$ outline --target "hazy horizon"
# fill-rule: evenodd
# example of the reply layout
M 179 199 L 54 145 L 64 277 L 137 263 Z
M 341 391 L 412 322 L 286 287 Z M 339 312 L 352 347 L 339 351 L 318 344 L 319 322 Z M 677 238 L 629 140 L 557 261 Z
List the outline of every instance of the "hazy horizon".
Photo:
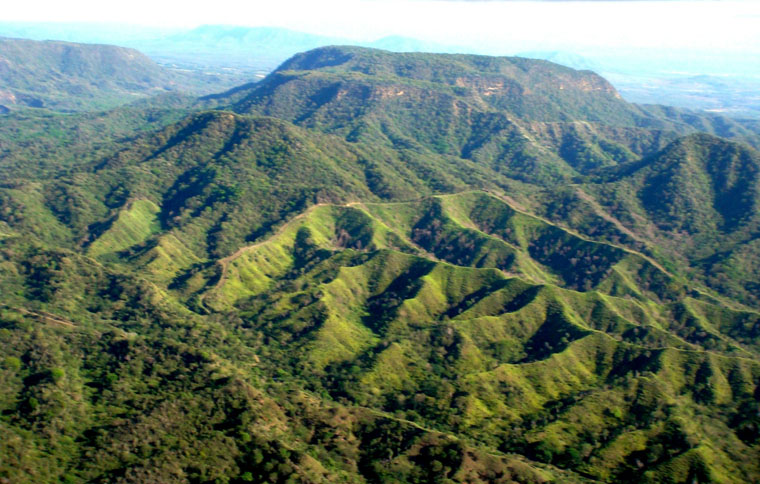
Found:
M 191 28 L 206 24 L 281 27 L 304 32 L 365 41 L 396 35 L 466 47 L 488 47 L 495 52 L 543 49 L 587 50 L 602 47 L 606 49 L 621 48 L 718 51 L 733 55 L 760 52 L 760 2 L 736 1 L 655 0 L 651 1 L 513 1 L 347 0 L 333 0 L 317 3 L 290 0 L 276 3 L 254 4 L 241 6 L 229 0 L 216 1 L 213 9 L 173 1 L 160 3 L 137 0 L 130 2 L 130 9 L 114 9 L 103 3 L 87 0 L 71 2 L 31 1 L 7 6 L 0 15 L 0 22 L 59 22 L 114 23 L 139 26 L 173 28 Z

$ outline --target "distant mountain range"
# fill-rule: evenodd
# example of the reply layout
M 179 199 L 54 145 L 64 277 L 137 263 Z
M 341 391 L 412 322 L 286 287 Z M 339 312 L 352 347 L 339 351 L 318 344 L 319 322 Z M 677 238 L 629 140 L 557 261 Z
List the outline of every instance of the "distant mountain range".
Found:
M 280 28 L 207 25 L 191 29 L 142 27 L 138 26 L 77 23 L 26 23 L 0 22 L 0 36 L 45 40 L 51 39 L 75 42 L 122 45 L 138 49 L 160 63 L 171 67 L 215 74 L 229 81 L 227 85 L 261 78 L 291 56 L 299 52 L 327 45 L 356 45 L 400 52 L 427 52 L 513 55 L 508 46 L 489 45 L 469 46 L 446 45 L 397 36 L 361 42 L 351 39 L 322 36 Z M 760 91 L 760 69 L 752 66 L 760 64 L 760 59 L 745 56 L 685 51 L 639 50 L 608 50 L 597 48 L 578 53 L 563 51 L 522 51 L 517 55 L 548 60 L 577 69 L 590 69 L 607 77 L 629 101 L 641 103 L 666 104 L 695 109 L 706 109 L 738 117 L 760 117 L 760 101 L 754 93 Z
M 454 52 L 456 48 L 405 37 L 393 36 L 383 38 L 370 42 L 358 42 L 344 38 L 323 36 L 294 31 L 282 28 L 223 26 L 207 25 L 150 42 L 135 43 L 135 45 L 153 57 L 168 62 L 181 62 L 187 64 L 200 64 L 205 63 L 210 66 L 226 64 L 232 67 L 268 72 L 274 69 L 286 59 L 297 53 L 329 45 L 358 45 L 400 52 L 404 51 L 417 52 Z
M 223 75 L 211 75 L 194 72 L 171 70 L 157 64 L 148 57 L 135 49 L 106 45 L 4 38 L 0 37 L 0 105 L 6 110 L 19 107 L 47 108 L 62 111 L 92 110 L 112 107 L 142 98 L 170 92 L 183 92 L 199 94 L 213 92 L 229 87 L 230 81 Z

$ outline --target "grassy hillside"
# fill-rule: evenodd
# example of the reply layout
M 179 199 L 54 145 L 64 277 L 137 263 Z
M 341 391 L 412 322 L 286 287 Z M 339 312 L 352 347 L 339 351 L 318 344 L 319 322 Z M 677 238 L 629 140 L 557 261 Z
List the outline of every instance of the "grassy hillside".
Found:
M 26 407 L 36 433 L 50 425 L 59 431 L 43 441 L 55 455 L 69 436 L 88 431 L 90 419 L 64 423 L 73 410 L 69 405 L 38 420 L 40 408 L 49 408 L 52 389 L 65 401 L 77 390 L 71 378 L 97 389 L 98 398 L 132 398 L 126 404 L 137 420 L 121 418 L 110 405 L 97 420 L 115 418 L 113 431 L 87 445 L 124 447 L 124 441 L 164 421 L 185 438 L 169 447 L 164 438 L 142 442 L 140 449 L 114 456 L 100 453 L 54 464 L 19 447 L 26 439 L 9 443 L 35 470 L 47 465 L 51 478 L 65 471 L 69 479 L 213 479 L 215 473 L 261 475 L 269 446 L 287 446 L 285 463 L 270 468 L 306 482 L 343 475 L 345 479 L 376 482 L 397 471 L 426 483 L 436 475 L 472 475 L 487 483 L 495 476 L 520 476 L 520 482 L 573 479 L 541 464 L 513 460 L 516 452 L 544 464 L 554 464 L 603 481 L 697 477 L 726 483 L 754 476 L 752 421 L 746 412 L 757 392 L 760 315 L 725 308 L 708 296 L 686 294 L 662 272 L 663 285 L 651 288 L 657 268 L 642 269 L 646 258 L 629 252 L 596 287 L 578 293 L 555 284 L 531 282 L 537 276 L 561 281 L 553 268 L 531 258 L 530 250 L 552 226 L 519 212 L 487 194 L 475 192 L 405 204 L 320 205 L 280 228 L 275 236 L 219 261 L 218 268 L 173 281 L 168 292 L 134 277 L 119 275 L 91 260 L 65 251 L 51 252 L 9 238 L 4 247 L 4 292 L 7 302 L 5 331 L 8 336 L 33 329 L 49 349 L 51 332 L 62 332 L 47 368 L 26 370 L 42 360 L 18 346 L 5 361 L 9 372 L 36 371 L 40 383 L 19 386 L 15 413 Z M 453 243 L 469 244 L 468 234 L 511 245 L 519 264 L 534 272 L 531 277 L 501 269 L 500 260 L 440 262 L 414 230 L 432 211 L 439 222 L 436 233 L 459 232 Z M 336 452 L 357 452 L 317 439 L 314 453 L 304 448 L 298 425 L 310 428 L 340 409 L 348 414 L 315 435 L 340 435 L 352 421 L 350 443 L 365 431 L 373 435 L 367 463 L 349 469 L 335 464 Z M 115 366 L 102 361 L 66 362 L 73 343 L 91 347 L 90 333 L 116 330 L 110 353 L 124 362 Z M 160 379 L 175 364 L 166 358 L 177 351 L 191 392 L 182 403 L 161 403 L 183 390 Z M 150 205 L 134 203 L 90 248 L 113 240 L 128 217 L 154 213 Z M 478 229 L 489 216 L 517 219 L 506 224 L 515 234 L 506 240 Z M 202 420 L 223 422 L 247 408 L 258 418 L 235 417 L 223 433 L 204 434 Z M 223 454 L 204 454 L 202 468 L 184 459 L 206 445 L 227 449 Z M 145 368 L 147 358 L 159 381 L 133 380 L 129 368 Z M 400 435 L 406 444 L 381 465 L 375 458 Z M 134 404 L 146 391 L 161 413 L 147 415 Z M 202 398 L 236 398 L 229 408 L 198 406 Z M 208 378 L 224 381 L 219 390 L 239 397 L 206 396 Z M 169 340 L 192 346 L 190 355 L 166 346 Z M 611 280 L 628 279 L 627 293 L 618 294 Z M 95 401 L 83 400 L 78 412 L 95 412 Z M 280 420 L 284 434 L 265 432 Z M 228 372 L 255 382 L 229 381 Z M 118 425 L 138 425 L 135 430 L 120 433 Z M 27 424 L 19 421 L 9 431 L 18 432 Z M 182 299 L 199 312 L 193 313 L 181 306 Z M 100 368 L 111 368 L 110 373 L 96 378 Z M 268 396 L 254 396 L 263 384 Z M 375 426 L 384 421 L 387 428 L 378 434 Z M 205 365 L 218 376 L 204 377 Z M 600 419 L 589 428 L 588 415 Z M 105 390 L 118 383 L 119 394 Z
M 760 159 L 747 124 L 624 103 L 601 77 L 544 62 L 505 58 L 390 53 L 356 48 L 325 48 L 296 56 L 263 82 L 197 101 L 167 95 L 109 111 L 68 115 L 26 111 L 0 117 L 0 385 L 0 482 L 325 483 L 753 482 L 759 480 L 760 315 L 756 233 Z
M 481 483 L 500 475 L 504 483 L 515 477 L 526 482 L 543 482 L 554 476 L 574 477 L 569 473 L 513 455 L 487 452 L 473 443 L 373 409 L 336 404 L 258 368 L 261 358 L 227 321 L 202 318 L 182 308 L 154 286 L 112 272 L 87 259 L 65 251 L 47 251 L 16 240 L 2 244 L 3 292 L 6 296 L 0 323 L 5 349 L 0 374 L 3 384 L 2 455 L 0 477 L 11 482 L 107 482 L 184 481 L 365 482 L 386 475 L 407 475 L 412 480 L 425 476 L 457 473 Z M 446 464 L 431 470 L 424 463 L 436 457 Z
M 315 203 L 358 200 L 411 199 L 426 193 L 457 191 L 472 186 L 517 186 L 522 184 L 466 160 L 438 157 L 431 154 L 389 149 L 364 143 L 350 143 L 333 136 L 303 129 L 276 118 L 241 116 L 226 112 L 204 112 L 128 142 L 117 152 L 119 145 L 86 163 L 80 163 L 55 178 L 33 183 L 26 177 L 17 184 L 42 197 L 44 206 L 14 205 L 10 196 L 5 221 L 51 215 L 70 229 L 70 237 L 57 243 L 80 244 L 130 199 L 147 199 L 161 207 L 159 218 L 163 230 L 172 230 L 194 251 L 201 254 L 227 255 L 244 243 L 267 234 L 275 224 Z

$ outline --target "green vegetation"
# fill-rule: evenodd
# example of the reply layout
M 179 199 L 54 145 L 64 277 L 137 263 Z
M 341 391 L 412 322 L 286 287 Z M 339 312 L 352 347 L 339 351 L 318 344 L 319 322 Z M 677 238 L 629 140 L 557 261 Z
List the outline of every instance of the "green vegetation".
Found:
M 159 232 L 160 226 L 157 216 L 160 209 L 152 202 L 145 200 L 135 200 L 129 204 L 127 208 L 119 213 L 114 220 L 110 221 L 110 225 L 88 248 L 87 253 L 91 256 L 96 257 L 124 250 L 137 244 L 143 242 L 151 236 Z
M 757 244 L 760 156 L 750 145 L 757 135 L 747 124 L 624 103 L 603 79 L 543 62 L 518 59 L 390 53 L 354 48 L 325 48 L 295 56 L 262 83 L 196 101 L 170 96 L 102 112 L 67 115 L 25 111 L 0 118 L 0 446 L 0 482 L 368 483 L 755 482 L 760 474 L 760 288 Z
M 109 45 L 75 43 L 56 41 L 38 41 L 0 37 L 0 112 L 29 108 L 43 108 L 61 112 L 79 112 L 110 108 L 160 94 L 185 92 L 203 94 L 231 87 L 230 80 L 224 74 L 216 75 L 207 73 L 173 70 L 160 66 L 137 50 Z

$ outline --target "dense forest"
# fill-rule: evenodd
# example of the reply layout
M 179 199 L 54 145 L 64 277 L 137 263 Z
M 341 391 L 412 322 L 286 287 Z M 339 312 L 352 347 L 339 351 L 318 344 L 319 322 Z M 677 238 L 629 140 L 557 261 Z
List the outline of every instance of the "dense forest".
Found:
M 199 98 L 173 91 L 103 111 L 68 113 L 17 107 L 0 120 L 0 482 L 237 483 L 395 482 L 418 483 L 530 483 L 567 482 L 731 483 L 760 481 L 760 127 L 757 123 L 680 109 L 626 103 L 603 77 L 542 61 L 516 58 L 434 54 L 398 54 L 356 47 L 326 47 L 294 56 L 263 80 Z

